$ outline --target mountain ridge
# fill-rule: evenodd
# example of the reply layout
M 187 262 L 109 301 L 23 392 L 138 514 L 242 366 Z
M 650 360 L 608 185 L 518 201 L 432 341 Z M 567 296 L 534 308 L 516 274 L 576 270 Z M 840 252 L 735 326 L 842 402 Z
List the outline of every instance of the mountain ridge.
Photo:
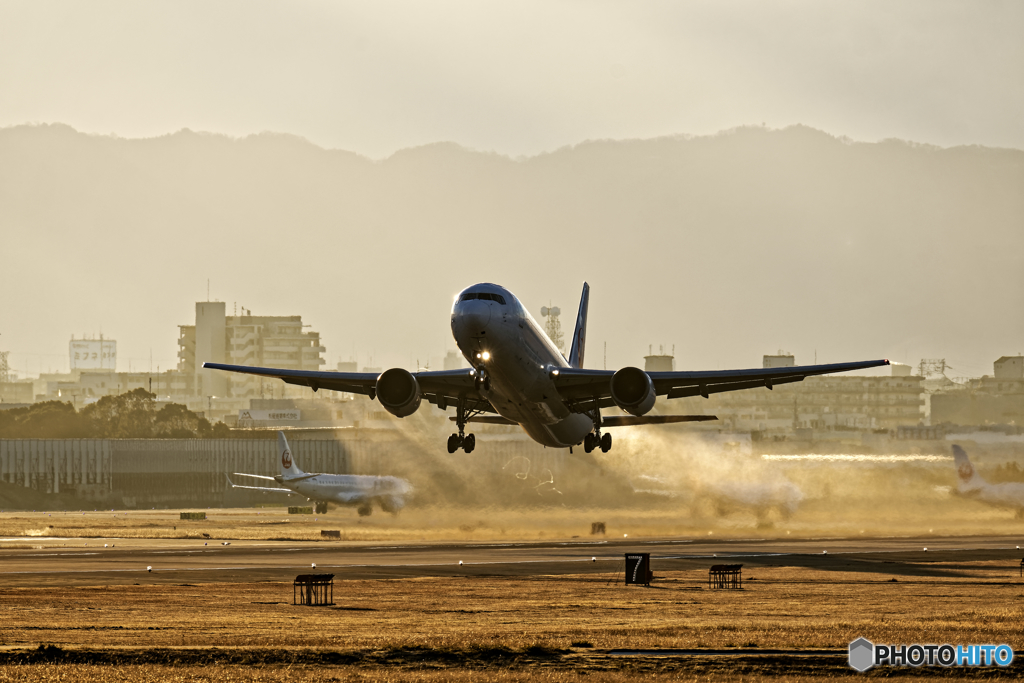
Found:
M 381 160 L 324 148 L 298 136 L 266 132 L 240 138 L 184 130 L 158 137 L 133 139 L 80 133 L 62 123 L 0 128 L 0 228 L 5 236 L 3 287 L 24 292 L 26 283 L 39 283 L 30 296 L 0 302 L 4 343 L 20 351 L 41 347 L 56 357 L 67 336 L 106 328 L 132 357 L 153 346 L 164 367 L 175 358 L 174 325 L 192 322 L 191 303 L 205 297 L 206 278 L 222 283 L 221 296 L 268 314 L 301 314 L 325 336 L 329 359 L 373 351 L 396 365 L 443 354 L 450 294 L 475 281 L 502 281 L 534 308 L 550 300 L 570 311 L 584 278 L 594 286 L 592 338 L 610 342 L 610 361 L 633 363 L 650 342 L 675 342 L 694 364 L 746 365 L 786 345 L 804 362 L 819 348 L 834 361 L 881 355 L 966 358 L 981 368 L 1024 336 L 1020 320 L 999 313 L 1024 307 L 1024 151 L 980 146 L 938 147 L 903 141 L 855 142 L 805 126 L 771 129 L 744 126 L 712 136 L 586 141 L 522 159 L 443 142 L 408 148 Z M 383 301 L 394 314 L 378 319 Z

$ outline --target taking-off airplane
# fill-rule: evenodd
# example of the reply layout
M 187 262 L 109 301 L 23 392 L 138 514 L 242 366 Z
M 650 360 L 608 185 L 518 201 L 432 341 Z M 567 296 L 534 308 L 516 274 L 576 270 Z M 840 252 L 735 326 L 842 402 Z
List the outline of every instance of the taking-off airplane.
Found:
M 305 371 L 204 363 L 202 367 L 278 378 L 290 384 L 368 395 L 397 418 L 414 414 L 424 399 L 444 410 L 453 406 L 458 431 L 449 437 L 447 446 L 450 454 L 461 448 L 468 454 L 475 448 L 475 435 L 465 433 L 470 422 L 519 425 L 539 444 L 558 448 L 582 445 L 586 453 L 598 448 L 607 453 L 612 447 L 611 434 L 602 430 L 610 427 L 717 419 L 706 415 L 648 415 L 660 395 L 670 399 L 761 387 L 772 389 L 774 385 L 800 381 L 810 376 L 888 365 L 888 360 L 820 365 L 716 371 L 647 372 L 631 366 L 614 371 L 583 368 L 590 286 L 584 284 L 569 355 L 565 358 L 512 292 L 495 284 L 480 283 L 463 290 L 456 298 L 450 315 L 453 338 L 472 368 L 458 370 L 414 372 L 394 367 L 379 374 Z M 601 409 L 617 407 L 626 415 L 602 416 Z

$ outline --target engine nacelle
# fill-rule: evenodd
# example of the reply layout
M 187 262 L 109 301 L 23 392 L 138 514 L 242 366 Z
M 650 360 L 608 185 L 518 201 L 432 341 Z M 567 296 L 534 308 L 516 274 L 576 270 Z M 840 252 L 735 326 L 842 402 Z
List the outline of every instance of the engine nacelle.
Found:
M 635 367 L 626 367 L 619 370 L 612 375 L 610 390 L 613 401 L 624 411 L 635 416 L 642 416 L 651 410 L 655 404 L 656 394 L 651 379 L 647 373 Z
M 392 368 L 382 373 L 378 378 L 376 385 L 376 397 L 388 412 L 400 418 L 410 415 L 417 410 L 421 402 L 421 392 L 416 378 L 409 372 L 400 368 Z

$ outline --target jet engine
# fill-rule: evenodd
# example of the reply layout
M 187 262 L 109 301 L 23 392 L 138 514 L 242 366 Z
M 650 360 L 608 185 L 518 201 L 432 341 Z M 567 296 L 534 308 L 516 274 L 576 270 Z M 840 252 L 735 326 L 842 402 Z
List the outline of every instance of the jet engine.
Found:
M 376 397 L 388 412 L 400 418 L 410 415 L 417 410 L 421 402 L 421 392 L 416 378 L 409 372 L 400 368 L 392 368 L 381 374 L 376 383 Z
M 626 367 L 619 370 L 612 376 L 610 389 L 612 399 L 621 409 L 634 416 L 642 416 L 651 410 L 655 404 L 656 396 L 652 381 L 647 373 L 635 367 Z

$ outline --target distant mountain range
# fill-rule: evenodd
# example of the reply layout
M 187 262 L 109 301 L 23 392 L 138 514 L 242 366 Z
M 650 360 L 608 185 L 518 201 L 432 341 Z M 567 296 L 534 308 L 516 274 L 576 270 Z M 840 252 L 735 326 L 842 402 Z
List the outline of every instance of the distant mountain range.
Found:
M 1024 349 L 1024 151 L 976 147 L 939 148 L 896 140 L 860 144 L 797 125 L 783 130 L 742 128 L 708 137 L 589 141 L 530 158 L 515 159 L 441 143 L 405 149 L 382 161 L 318 147 L 299 137 L 268 133 L 240 139 L 185 130 L 158 138 L 133 140 L 82 134 L 62 124 L 0 128 L 0 286 L 0 349 L 59 355 L 71 333 L 102 331 L 120 341 L 121 354 L 140 364 L 150 348 L 164 369 L 175 357 L 176 325 L 193 322 L 192 302 L 205 298 L 208 277 L 213 295 L 264 314 L 300 314 L 324 335 L 329 359 L 376 354 L 375 365 L 422 363 L 452 347 L 445 321 L 452 294 L 478 280 L 500 281 L 536 309 L 551 302 L 565 310 L 563 326 L 570 326 L 583 279 L 593 285 L 589 366 L 601 367 L 602 341 L 609 344 L 609 364 L 640 363 L 649 343 L 676 345 L 679 368 L 759 364 L 760 354 L 790 349 L 804 363 L 886 356 L 914 364 L 919 357 L 943 356 L 965 370 L 991 370 L 990 360 Z

